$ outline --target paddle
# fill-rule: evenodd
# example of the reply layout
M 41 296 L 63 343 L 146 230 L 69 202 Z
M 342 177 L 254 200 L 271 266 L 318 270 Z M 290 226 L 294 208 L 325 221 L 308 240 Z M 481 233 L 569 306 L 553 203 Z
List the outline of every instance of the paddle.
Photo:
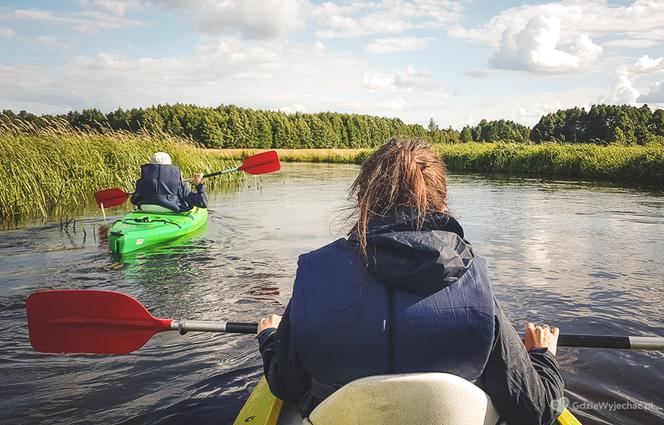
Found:
M 130 296 L 118 292 L 90 290 L 50 290 L 37 292 L 29 296 L 26 305 L 30 341 L 35 351 L 51 353 L 127 354 L 141 348 L 155 334 L 166 331 L 178 331 L 183 334 L 188 331 L 223 332 L 257 334 L 257 323 L 208 322 L 204 321 L 160 319 L 153 317 L 142 304 Z
M 127 354 L 144 346 L 153 335 L 166 331 L 178 331 L 183 334 L 189 331 L 219 332 L 249 334 L 257 334 L 258 323 L 219 322 L 205 321 L 161 319 L 153 317 L 142 304 L 130 296 L 118 292 L 90 290 L 49 290 L 32 293 L 28 298 L 26 306 L 30 341 L 35 351 L 51 353 Z M 558 345 L 572 347 L 659 350 L 664 350 L 664 337 L 583 335 L 560 334 Z
M 280 170 L 280 162 L 276 151 L 267 151 L 245 158 L 240 166 L 203 175 L 207 178 L 229 173 L 242 171 L 254 175 L 271 173 Z M 132 193 L 123 190 L 119 188 L 112 188 L 96 192 L 94 196 L 97 204 L 103 209 L 110 208 L 123 204 Z M 184 180 L 190 183 L 193 179 Z
M 203 175 L 206 178 L 224 174 L 241 171 L 254 175 L 265 174 L 278 171 L 280 170 L 280 162 L 276 151 L 272 150 L 250 156 L 244 159 L 242 164 L 238 167 Z M 194 179 L 188 179 L 185 181 L 191 181 Z
M 126 192 L 119 188 L 112 188 L 100 191 L 99 191 L 94 194 L 97 205 L 103 208 L 111 208 L 123 204 L 126 200 L 132 193 Z

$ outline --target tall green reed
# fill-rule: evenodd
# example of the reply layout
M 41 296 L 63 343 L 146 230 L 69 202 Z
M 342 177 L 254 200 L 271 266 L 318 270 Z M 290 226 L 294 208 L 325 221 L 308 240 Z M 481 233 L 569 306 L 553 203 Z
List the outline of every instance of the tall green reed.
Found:
M 468 143 L 451 145 L 436 145 L 436 149 L 452 172 L 466 172 L 499 173 L 542 177 L 556 177 L 619 181 L 658 186 L 664 189 L 664 146 L 655 144 L 647 146 L 603 146 L 588 144 L 563 145 L 554 143 L 534 144 L 499 143 Z
M 76 131 L 63 121 L 46 129 L 31 127 L 26 123 L 0 122 L 0 219 L 13 218 L 24 216 L 48 216 L 58 210 L 77 209 L 89 202 L 92 194 L 96 191 L 111 187 L 121 187 L 130 192 L 140 174 L 140 165 L 146 163 L 155 151 L 164 151 L 170 153 L 174 164 L 181 168 L 185 177 L 197 172 L 207 173 L 233 167 L 233 161 L 207 150 L 198 148 L 190 141 L 163 134 L 140 133 L 136 134 L 114 131 Z M 242 178 L 237 174 L 208 180 L 213 185 L 221 179 L 235 180 Z

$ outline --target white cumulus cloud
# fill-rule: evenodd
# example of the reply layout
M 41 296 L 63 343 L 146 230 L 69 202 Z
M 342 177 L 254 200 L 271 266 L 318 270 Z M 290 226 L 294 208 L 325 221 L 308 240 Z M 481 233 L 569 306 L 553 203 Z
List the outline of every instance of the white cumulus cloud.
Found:
M 602 51 L 601 47 L 597 45 L 585 34 L 580 34 L 572 45 L 565 47 L 561 46 L 561 24 L 560 19 L 540 16 L 530 19 L 524 28 L 518 31 L 508 29 L 504 32 L 498 49 L 489 61 L 492 66 L 499 69 L 506 69 L 528 71 L 542 73 L 561 73 L 580 70 L 586 67 L 597 59 Z
M 647 54 L 638 59 L 634 65 L 634 71 L 637 73 L 645 73 L 656 72 L 664 69 L 664 57 L 654 58 L 650 58 Z
M 491 65 L 502 68 L 526 70 L 535 73 L 584 71 L 602 51 L 600 47 L 623 47 L 638 48 L 660 46 L 664 40 L 664 0 L 636 0 L 626 5 L 611 4 L 606 0 L 561 0 L 542 4 L 518 6 L 502 11 L 483 25 L 473 28 L 468 28 L 458 25 L 447 31 L 450 36 L 493 46 L 496 50 L 491 60 Z M 619 50 L 615 49 L 609 53 L 616 55 Z M 501 57 L 506 54 L 508 59 Z
M 637 101 L 641 103 L 660 104 L 664 104 L 664 82 L 655 82 L 650 85 L 648 93 L 639 97 Z
M 363 78 L 363 83 L 369 90 L 374 91 L 396 90 L 396 87 L 394 83 L 394 76 L 390 74 L 380 73 L 374 73 L 369 71 L 365 71 Z
M 624 104 L 635 105 L 638 103 L 661 103 L 661 89 L 656 82 L 651 86 L 648 95 L 641 95 L 640 91 L 634 86 L 639 78 L 644 75 L 658 73 L 664 71 L 664 57 L 654 58 L 644 55 L 637 59 L 635 63 L 631 65 L 623 65 L 619 67 L 616 72 L 616 77 L 613 82 L 607 96 L 600 101 L 615 104 Z
M 613 82 L 607 97 L 603 99 L 603 103 L 617 104 L 620 105 L 624 104 L 631 105 L 636 105 L 638 99 L 640 94 L 638 90 L 634 86 L 635 77 L 624 74 L 618 76 Z

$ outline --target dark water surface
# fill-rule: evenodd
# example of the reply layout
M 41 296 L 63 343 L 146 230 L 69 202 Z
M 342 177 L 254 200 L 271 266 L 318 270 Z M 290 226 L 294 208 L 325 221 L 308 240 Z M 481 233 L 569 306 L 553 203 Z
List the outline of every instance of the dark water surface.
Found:
M 298 255 L 338 238 L 343 228 L 338 221 L 348 186 L 358 172 L 355 166 L 337 165 L 285 164 L 282 173 L 256 178 L 250 176 L 239 190 L 212 193 L 208 228 L 171 246 L 154 249 L 119 262 L 108 255 L 100 215 L 79 216 L 76 228 L 61 229 L 59 220 L 0 233 L 0 424 L 114 424 L 119 423 L 230 424 L 261 372 L 256 340 L 248 335 L 160 334 L 134 355 L 116 357 L 44 355 L 33 352 L 28 341 L 24 306 L 26 297 L 37 289 L 111 289 L 135 296 L 159 317 L 251 321 L 272 312 L 281 312 L 289 297 Z M 488 258 L 497 296 L 509 316 L 519 328 L 529 321 L 548 321 L 571 333 L 591 333 L 664 335 L 664 195 L 585 183 L 451 176 L 450 201 L 477 253 Z M 664 354 L 657 352 L 560 348 L 558 356 L 575 412 L 584 424 L 629 424 L 664 423 Z

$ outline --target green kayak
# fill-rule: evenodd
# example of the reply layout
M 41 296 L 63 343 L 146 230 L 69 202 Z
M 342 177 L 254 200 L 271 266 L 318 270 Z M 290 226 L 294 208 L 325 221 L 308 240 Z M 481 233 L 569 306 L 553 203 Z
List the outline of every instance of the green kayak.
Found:
M 439 373 L 419 373 L 412 374 L 376 376 L 359 379 L 344 386 L 318 406 L 308 418 L 303 419 L 292 405 L 286 404 L 271 394 L 265 378 L 261 379 L 250 395 L 235 421 L 234 425 L 393 425 L 411 424 L 426 425 L 487 425 L 502 424 L 489 398 L 482 390 L 461 378 L 451 375 Z M 566 408 L 556 421 L 556 425 L 582 425 Z
M 108 233 L 109 246 L 112 253 L 122 255 L 153 245 L 169 241 L 193 232 L 206 224 L 208 216 L 207 209 L 196 207 L 185 213 L 131 211 L 113 224 Z

